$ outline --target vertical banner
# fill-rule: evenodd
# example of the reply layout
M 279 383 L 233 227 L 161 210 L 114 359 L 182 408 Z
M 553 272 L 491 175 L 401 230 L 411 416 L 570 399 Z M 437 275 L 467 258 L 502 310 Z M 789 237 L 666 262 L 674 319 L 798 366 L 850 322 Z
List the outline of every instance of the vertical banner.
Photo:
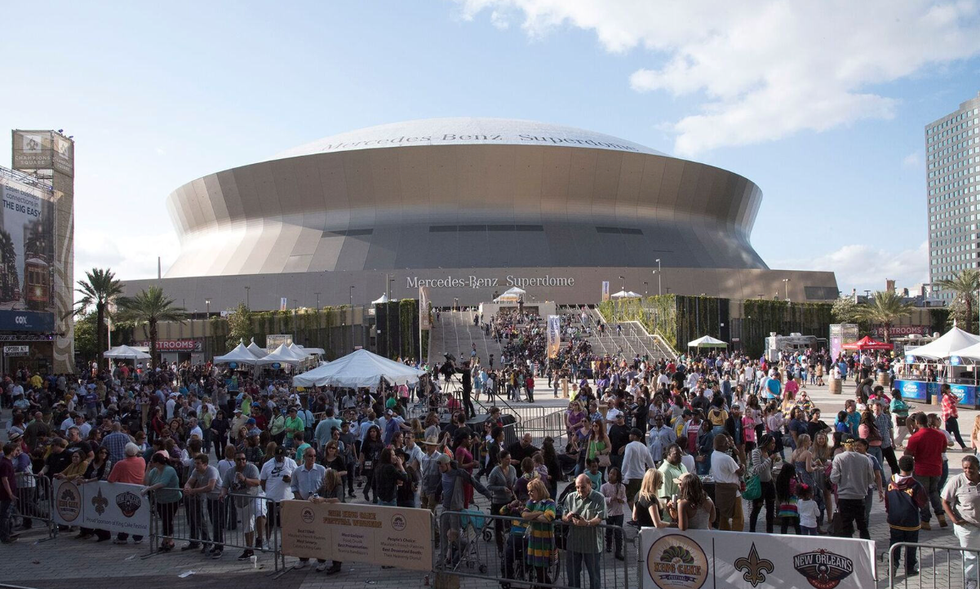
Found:
M 640 535 L 641 589 L 697 589 L 719 587 L 751 587 L 755 589 L 771 589 L 791 587 L 798 589 L 862 589 L 875 586 L 874 541 L 818 536 L 794 536 L 700 530 L 679 531 L 675 529 L 643 528 Z
M 420 286 L 419 289 L 419 320 L 420 330 L 431 330 L 431 319 L 429 309 L 430 302 L 429 297 L 428 287 Z
M 829 327 L 829 343 L 830 357 L 835 363 L 839 357 L 842 350 L 842 324 L 831 324 Z
M 288 306 L 288 298 L 286 297 L 281 297 L 280 302 L 280 312 L 284 312 L 287 310 Z
M 548 354 L 548 358 L 552 359 L 557 357 L 560 346 L 560 316 L 556 315 L 548 315 L 548 328 L 547 333 L 548 341 L 547 346 Z
M 601 300 L 604 302 L 610 300 L 610 285 L 609 281 L 602 281 L 602 287 Z
M 150 500 L 141 494 L 142 486 L 133 484 L 113 483 L 102 481 L 80 484 L 62 480 L 54 480 L 55 501 L 54 518 L 59 525 L 76 526 L 144 536 L 150 536 Z

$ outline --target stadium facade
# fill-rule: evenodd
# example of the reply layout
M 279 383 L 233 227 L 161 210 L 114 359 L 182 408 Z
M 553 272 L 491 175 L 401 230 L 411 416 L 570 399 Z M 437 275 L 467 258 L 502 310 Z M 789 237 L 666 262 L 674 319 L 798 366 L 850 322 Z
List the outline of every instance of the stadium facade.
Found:
M 763 194 L 751 180 L 720 168 L 673 157 L 623 139 L 573 128 L 527 121 L 452 117 L 384 125 L 334 136 L 284 152 L 273 159 L 204 176 L 176 189 L 167 199 L 168 208 L 182 245 L 179 256 L 162 279 L 127 281 L 127 294 L 157 283 L 171 297 L 193 309 L 209 298 L 212 308 L 225 310 L 246 299 L 253 309 L 367 303 L 388 291 L 393 298 L 416 298 L 419 286 L 429 286 L 433 305 L 482 303 L 513 285 L 526 289 L 530 298 L 568 303 L 596 303 L 608 291 L 629 290 L 644 294 L 702 294 L 737 299 L 786 296 L 796 301 L 826 301 L 838 296 L 834 273 L 770 269 L 751 246 L 750 236 Z

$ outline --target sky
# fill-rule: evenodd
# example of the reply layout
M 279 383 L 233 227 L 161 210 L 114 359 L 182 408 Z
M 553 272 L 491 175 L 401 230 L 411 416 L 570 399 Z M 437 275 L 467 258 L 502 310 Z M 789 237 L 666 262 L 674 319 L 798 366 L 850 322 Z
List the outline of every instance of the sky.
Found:
M 172 190 L 206 174 L 270 158 L 277 152 L 330 135 L 373 125 L 430 117 L 475 116 L 526 119 L 573 126 L 621 137 L 673 155 L 725 168 L 753 180 L 764 192 L 752 238 L 753 245 L 771 268 L 833 270 L 843 291 L 884 288 L 885 278 L 907 287 L 929 280 L 923 127 L 980 93 L 980 1 L 938 2 L 825 1 L 661 2 L 638 0 L 472 0 L 297 2 L 46 2 L 42 15 L 34 2 L 6 2 L 4 8 L 5 30 L 1 38 L 0 129 L 63 129 L 76 140 L 75 241 L 76 278 L 92 267 L 111 267 L 122 280 L 154 277 L 161 256 L 165 272 L 180 247 L 164 204 Z M 0 164 L 10 163 L 10 142 L 0 140 Z

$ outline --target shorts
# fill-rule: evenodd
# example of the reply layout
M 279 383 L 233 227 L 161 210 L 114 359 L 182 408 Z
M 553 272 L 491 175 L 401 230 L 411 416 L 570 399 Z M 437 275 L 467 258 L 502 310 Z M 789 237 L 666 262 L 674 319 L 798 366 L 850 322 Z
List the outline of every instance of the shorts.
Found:
M 255 508 L 256 501 L 251 501 L 243 507 L 236 506 L 237 514 L 242 526 L 242 532 L 247 534 L 255 531 L 255 519 L 256 515 Z M 260 502 L 264 504 L 264 501 Z

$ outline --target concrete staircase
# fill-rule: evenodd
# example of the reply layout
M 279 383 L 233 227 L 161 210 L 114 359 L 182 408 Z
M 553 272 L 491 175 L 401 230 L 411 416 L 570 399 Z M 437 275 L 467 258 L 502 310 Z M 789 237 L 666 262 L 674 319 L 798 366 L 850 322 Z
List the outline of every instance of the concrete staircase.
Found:
M 476 353 L 482 365 L 487 366 L 490 353 L 494 355 L 494 366 L 499 368 L 502 349 L 491 337 L 485 335 L 481 327 L 474 325 L 473 320 L 478 311 L 442 311 L 439 320 L 434 322 L 429 341 L 429 355 L 430 361 L 441 361 L 444 354 L 452 354 L 461 360 L 469 360 L 475 343 Z

